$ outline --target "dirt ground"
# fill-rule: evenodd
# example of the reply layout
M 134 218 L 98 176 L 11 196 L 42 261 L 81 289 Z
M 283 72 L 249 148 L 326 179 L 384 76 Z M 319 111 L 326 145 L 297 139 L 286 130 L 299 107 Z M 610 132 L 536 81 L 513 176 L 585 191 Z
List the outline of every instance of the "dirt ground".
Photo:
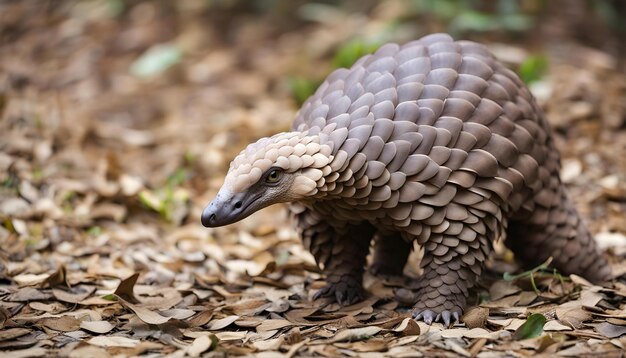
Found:
M 220 187 L 230 160 L 250 141 L 288 129 L 298 108 L 296 82 L 300 78 L 319 80 L 332 70 L 334 54 L 354 38 L 404 42 L 434 31 L 455 30 L 435 22 L 399 21 L 406 13 L 401 1 L 368 2 L 367 11 L 355 11 L 356 1 L 338 6 L 277 1 L 278 10 L 247 9 L 245 1 L 207 1 L 153 2 L 111 1 L 9 1 L 0 5 L 0 356 L 22 357 L 49 356 L 93 357 L 126 356 L 247 356 L 274 357 L 319 356 L 382 357 L 623 356 L 626 345 L 626 73 L 618 36 L 608 37 L 604 47 L 567 34 L 571 25 L 550 21 L 543 42 L 533 26 L 521 34 L 469 31 L 454 34 L 486 43 L 505 62 L 516 70 L 529 57 L 541 53 L 547 60 L 547 70 L 530 85 L 553 127 L 562 156 L 562 178 L 613 269 L 613 283 L 597 287 L 576 276 L 562 276 L 545 267 L 523 273 L 500 242 L 487 274 L 470 297 L 473 304 L 459 324 L 448 329 L 411 320 L 410 309 L 393 299 L 403 283 L 366 276 L 367 300 L 345 308 L 311 297 L 324 283 L 311 255 L 303 249 L 282 206 L 270 207 L 237 224 L 217 229 L 202 228 L 199 214 Z M 415 255 L 405 273 L 415 276 Z

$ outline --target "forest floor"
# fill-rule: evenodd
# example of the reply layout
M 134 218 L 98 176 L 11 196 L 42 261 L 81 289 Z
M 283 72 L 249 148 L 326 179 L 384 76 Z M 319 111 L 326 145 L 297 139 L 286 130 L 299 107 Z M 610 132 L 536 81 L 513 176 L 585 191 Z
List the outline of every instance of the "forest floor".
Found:
M 51 10 L 26 1 L 4 7 L 0 57 L 0 354 L 16 357 L 47 356 L 96 357 L 150 355 L 194 356 L 255 355 L 263 357 L 323 356 L 396 357 L 441 356 L 489 357 L 512 356 L 623 356 L 626 345 L 626 82 L 615 57 L 576 44 L 564 44 L 560 52 L 551 53 L 548 73 L 532 87 L 553 126 L 562 157 L 562 178 L 612 267 L 614 280 L 605 286 L 594 286 L 578 276 L 564 277 L 547 270 L 522 273 L 508 252 L 500 244 L 483 280 L 470 298 L 475 304 L 460 323 L 448 329 L 437 323 L 430 326 L 410 319 L 410 310 L 393 299 L 400 282 L 366 276 L 367 300 L 345 308 L 311 297 L 324 280 L 289 224 L 284 207 L 270 207 L 236 225 L 214 229 L 201 227 L 199 215 L 221 184 L 229 162 L 249 141 L 287 129 L 298 108 L 291 95 L 288 77 L 298 74 L 321 79 L 329 70 L 328 54 L 354 35 L 378 31 L 382 20 L 343 14 L 277 35 L 270 18 L 238 22 L 226 36 L 191 9 L 165 15 L 149 3 L 136 6 L 123 16 L 113 16 L 96 1 Z M 495 44 L 492 48 L 514 64 L 529 53 L 521 47 Z M 416 258 L 412 257 L 406 275 L 415 275 Z M 417 33 L 398 36 L 399 41 Z

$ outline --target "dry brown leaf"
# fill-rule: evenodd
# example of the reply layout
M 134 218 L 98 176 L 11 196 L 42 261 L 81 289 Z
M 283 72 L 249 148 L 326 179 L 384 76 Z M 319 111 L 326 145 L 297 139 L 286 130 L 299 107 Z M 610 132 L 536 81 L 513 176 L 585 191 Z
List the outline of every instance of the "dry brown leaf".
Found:
M 397 326 L 407 318 L 407 317 L 399 315 L 391 318 L 386 318 L 382 320 L 379 320 L 371 322 L 370 325 L 372 325 L 380 327 L 384 329 L 388 330 L 392 329 Z
M 573 283 L 577 284 L 577 285 L 590 287 L 595 286 L 582 277 L 574 274 L 573 273 L 570 277 Z
M 520 298 L 518 302 L 517 301 L 517 305 L 526 306 L 530 305 L 538 296 L 534 291 L 522 291 L 519 296 Z
M 547 322 L 546 323 L 543 328 L 544 331 L 571 331 L 572 327 L 564 325 L 555 320 L 551 320 Z
M 135 305 L 124 300 L 120 298 L 120 303 L 129 309 L 136 314 L 139 319 L 148 324 L 154 324 L 156 325 L 163 324 L 169 321 L 172 318 L 163 316 L 156 312 L 151 310 L 144 307 L 139 304 Z
M 38 342 L 32 334 L 26 336 L 20 337 L 14 340 L 0 341 L 0 353 L 4 350 L 8 350 L 10 351 L 24 349 L 32 347 L 38 343 Z
M 477 356 L 483 348 L 487 342 L 487 338 L 479 338 L 472 343 L 468 352 L 472 358 Z
M 526 321 L 522 319 L 514 318 L 515 319 L 511 319 L 509 323 L 504 327 L 506 330 L 513 331 L 517 330 L 520 326 L 524 324 Z
M 404 336 L 408 336 L 419 335 L 420 333 L 420 328 L 416 321 L 410 317 L 406 317 L 402 321 L 397 327 L 393 328 L 393 331 L 396 332 L 401 333 L 403 337 Z
M 459 344 L 459 340 L 451 339 L 446 339 L 440 346 L 445 349 L 449 350 L 457 354 L 465 357 L 469 357 L 470 353 L 463 347 Z
M 67 275 L 65 266 L 61 265 L 55 272 L 45 279 L 42 285 L 44 287 L 46 286 L 51 287 L 55 287 L 62 286 L 60 287 L 72 288 L 67 281 Z
M 70 358 L 81 358 L 85 357 L 96 358 L 109 358 L 110 356 L 107 351 L 99 347 L 91 345 L 85 345 L 72 349 L 69 355 Z
M 124 220 L 127 214 L 127 208 L 124 206 L 112 203 L 103 203 L 94 205 L 90 212 L 90 217 L 92 220 L 103 219 L 109 219 L 116 222 L 120 222 Z
M 50 275 L 45 273 L 41 274 L 35 274 L 25 273 L 27 274 L 22 274 L 11 277 L 20 286 L 31 286 L 43 284 Z
M 22 328 L 8 328 L 10 329 L 0 330 L 0 341 L 2 341 L 11 340 L 25 335 L 31 332 L 31 330 L 30 329 Z
M 232 305 L 225 307 L 230 309 L 237 315 L 243 316 L 246 315 L 255 315 L 261 312 L 273 304 L 265 299 L 252 299 L 246 300 L 244 299 Z
M 284 341 L 284 336 L 280 335 L 278 338 L 266 340 L 262 340 L 254 342 L 253 345 L 257 350 L 262 351 L 278 351 L 281 346 L 283 345 Z
M 515 286 L 512 282 L 506 281 L 497 281 L 490 287 L 489 291 L 490 297 L 492 301 L 498 300 L 504 297 L 512 295 L 521 291 L 521 288 Z
M 60 301 L 77 304 L 86 300 L 96 290 L 95 286 L 79 285 L 72 288 L 68 291 L 55 288 L 52 289 L 52 295 Z
M 591 324 L 591 326 L 594 326 L 596 332 L 600 333 L 608 338 L 616 338 L 626 334 L 626 327 L 622 326 L 615 325 L 607 322 L 596 324 Z
M 595 307 L 604 297 L 603 295 L 597 292 L 595 292 L 591 290 L 584 290 L 581 292 L 580 301 L 581 301 L 583 306 L 590 307 Z
M 614 318 L 609 318 L 608 317 L 607 322 L 615 325 L 626 326 L 626 319 Z
M 265 319 L 265 318 L 258 316 L 256 317 L 243 317 L 237 320 L 236 322 L 237 326 L 242 327 L 247 327 L 254 328 L 260 325 Z
M 161 315 L 168 317 L 179 320 L 183 320 L 187 319 L 195 314 L 195 311 L 187 309 L 178 309 L 174 308 L 174 309 L 165 310 L 160 312 Z
M 592 316 L 588 311 L 582 309 L 582 302 L 577 300 L 578 301 L 573 301 L 567 302 L 559 306 L 555 309 L 556 316 L 561 322 L 574 328 L 583 328 L 583 322 L 591 320 Z
M 9 356 L 13 358 L 21 358 L 40 357 L 44 356 L 47 354 L 47 350 L 45 348 L 41 347 L 35 347 L 27 349 L 23 350 L 19 350 L 11 351 L 9 352 L 11 353 L 5 352 L 4 353 L 8 353 Z M 3 353 L 3 352 L 0 351 L 0 353 Z
M 107 321 L 81 321 L 80 324 L 80 328 L 84 329 L 91 332 L 102 334 L 110 332 L 115 326 L 109 322 Z
M 223 318 L 214 320 L 208 323 L 207 327 L 205 328 L 208 330 L 220 330 L 228 326 L 236 321 L 241 317 L 236 315 L 232 315 Z
M 465 334 L 471 330 L 467 328 L 451 328 L 449 329 L 445 329 L 441 331 L 441 336 L 444 338 L 460 338 L 464 337 Z
M 204 311 L 202 311 L 197 313 L 197 314 L 186 321 L 189 325 L 191 327 L 195 327 L 202 326 L 206 324 L 211 320 L 213 316 L 213 312 L 208 310 Z
M 382 328 L 375 326 L 367 326 L 369 327 L 355 328 L 342 330 L 336 333 L 334 337 L 329 341 L 333 342 L 358 341 L 368 339 L 382 331 Z
M 372 312 L 372 306 L 378 302 L 381 299 L 377 297 L 371 297 L 364 300 L 349 306 L 342 307 L 338 312 L 344 313 L 348 315 L 355 316 L 361 314 L 361 313 Z
M 481 304 L 481 306 L 486 308 L 493 309 L 512 308 L 518 303 L 520 299 L 520 295 L 512 295 L 505 297 L 498 300 L 485 302 Z
M 99 336 L 91 338 L 86 342 L 96 346 L 103 347 L 116 347 L 133 348 L 141 342 L 138 340 L 129 338 L 121 336 Z
M 135 285 L 135 292 L 138 298 L 139 297 L 142 306 L 149 309 L 166 310 L 175 306 L 181 302 L 183 298 L 180 292 L 176 289 L 172 287 L 159 287 L 140 285 Z
M 139 302 L 135 296 L 133 289 L 137 280 L 139 276 L 139 273 L 134 273 L 134 274 L 125 279 L 121 280 L 121 281 L 115 291 L 114 294 L 122 299 L 127 302 L 134 304 Z
M 270 319 L 263 321 L 260 325 L 256 327 L 257 332 L 269 331 L 278 329 L 291 326 L 293 325 L 293 323 L 287 320 L 281 319 Z
M 28 304 L 32 309 L 45 312 L 53 313 L 57 313 L 68 310 L 67 309 L 67 307 L 59 302 L 55 302 L 48 304 L 47 304 L 40 302 L 32 302 Z
M 0 306 L 0 329 L 2 329 L 4 328 L 6 323 L 9 318 L 9 314 L 6 310 L 5 308 Z
M 74 317 L 68 316 L 63 316 L 56 318 L 57 317 L 44 318 L 38 321 L 39 323 L 51 329 L 64 332 L 77 331 L 80 327 L 80 321 Z
M 223 288 L 219 286 L 212 286 L 211 289 L 220 295 L 225 298 L 239 297 L 242 296 L 238 293 L 233 293 L 229 292 Z
M 285 313 L 285 317 L 290 321 L 296 323 L 311 323 L 305 318 L 314 314 L 319 311 L 319 307 L 311 307 L 309 308 L 293 309 Z
M 248 333 L 244 331 L 239 332 L 235 332 L 226 331 L 222 332 L 216 332 L 215 334 L 217 338 L 218 338 L 220 342 L 225 341 L 238 341 L 244 339 L 247 335 Z
M 51 298 L 52 294 L 30 287 L 24 287 L 9 295 L 4 298 L 6 301 L 13 302 L 26 302 L 43 300 L 47 300 Z
M 285 335 L 285 339 L 287 343 L 288 344 L 293 345 L 302 342 L 303 338 L 299 327 L 294 327 L 288 331 Z
M 192 357 L 198 357 L 203 353 L 216 347 L 218 343 L 218 338 L 212 334 L 204 335 L 196 338 L 186 350 L 186 354 Z
M 424 354 L 419 352 L 415 347 L 411 346 L 395 346 L 391 348 L 390 348 L 384 356 L 387 357 L 412 357 L 419 358 L 424 356 Z
M 90 297 L 78 302 L 81 306 L 99 306 L 116 304 L 117 302 L 118 301 L 103 298 L 101 297 Z
M 382 352 L 387 350 L 387 344 L 384 339 L 375 338 L 371 338 L 366 341 L 361 341 L 346 343 L 334 343 L 335 346 L 344 348 L 353 351 L 362 353 Z

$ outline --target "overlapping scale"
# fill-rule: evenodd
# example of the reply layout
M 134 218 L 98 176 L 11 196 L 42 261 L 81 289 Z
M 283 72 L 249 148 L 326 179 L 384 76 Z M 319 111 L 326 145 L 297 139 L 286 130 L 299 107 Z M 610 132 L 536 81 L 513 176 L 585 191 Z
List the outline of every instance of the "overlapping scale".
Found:
M 606 277 L 603 261 L 595 253 L 595 246 L 558 179 L 559 159 L 544 116 L 527 89 L 515 74 L 495 59 L 484 46 L 468 41 L 454 41 L 448 35 L 434 34 L 401 46 L 389 44 L 357 61 L 351 69 L 334 71 L 301 109 L 292 127 L 303 135 L 320 133 L 316 144 L 302 152 L 298 135 L 284 139 L 287 143 L 275 150 L 256 147 L 246 155 L 257 155 L 250 164 L 267 167 L 266 157 L 290 168 L 311 164 L 319 171 L 306 175 L 317 180 L 316 197 L 321 199 L 307 210 L 323 213 L 330 226 L 343 227 L 366 221 L 379 230 L 397 231 L 423 245 L 426 251 L 422 264 L 424 272 L 417 310 L 459 311 L 463 309 L 468 289 L 473 286 L 491 249 L 491 242 L 501 237 L 508 225 L 508 241 L 523 258 L 532 259 L 550 253 L 563 256 L 555 260 L 567 272 L 597 271 L 594 277 Z M 333 255 L 321 252 L 332 247 L 326 237 L 316 248 L 318 256 L 331 263 Z M 247 175 L 246 184 L 260 176 L 245 165 L 245 159 L 233 163 Z

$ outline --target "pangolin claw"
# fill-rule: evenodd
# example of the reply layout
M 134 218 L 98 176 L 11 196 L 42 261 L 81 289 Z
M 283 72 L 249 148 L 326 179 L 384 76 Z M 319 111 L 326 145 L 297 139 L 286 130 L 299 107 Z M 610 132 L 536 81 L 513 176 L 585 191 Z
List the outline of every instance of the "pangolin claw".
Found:
M 438 314 L 430 309 L 423 310 L 415 309 L 413 312 L 413 318 L 416 320 L 423 320 L 426 324 L 430 325 L 434 322 L 442 321 L 443 324 L 446 328 L 451 326 L 451 324 L 455 324 L 460 322 L 460 315 L 458 311 L 453 311 L 445 310 Z
M 314 294 L 313 299 L 315 300 L 322 297 L 334 297 L 336 302 L 343 306 L 347 306 L 355 303 L 360 301 L 364 298 L 364 294 L 362 288 L 354 286 L 339 282 L 341 283 L 329 284 L 323 287 Z

